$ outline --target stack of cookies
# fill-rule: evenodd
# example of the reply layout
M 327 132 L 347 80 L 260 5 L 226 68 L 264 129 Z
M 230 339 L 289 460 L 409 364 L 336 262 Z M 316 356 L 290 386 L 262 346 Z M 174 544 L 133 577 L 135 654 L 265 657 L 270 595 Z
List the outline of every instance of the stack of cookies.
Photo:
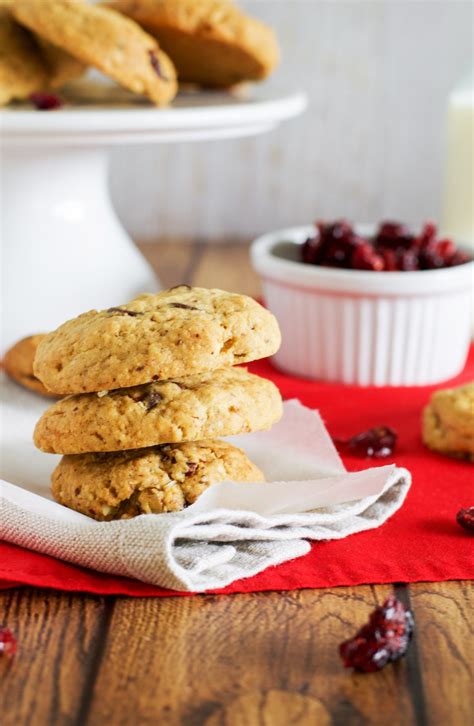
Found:
M 68 82 L 82 75 L 88 66 L 94 67 L 133 93 L 148 97 L 152 103 L 160 106 L 169 103 L 177 93 L 178 81 L 213 87 L 228 87 L 243 81 L 264 79 L 276 67 L 279 54 L 277 42 L 272 30 L 256 19 L 248 16 L 228 0 L 117 0 L 107 3 L 92 4 L 84 0 L 0 0 L 0 105 L 37 95 L 48 89 L 60 89 Z M 40 105 L 40 109 L 56 106 Z
M 47 409 L 35 427 L 34 442 L 42 451 L 64 455 L 52 475 L 52 492 L 58 502 L 99 520 L 122 519 L 141 514 L 179 511 L 191 503 L 210 485 L 226 480 L 260 482 L 264 476 L 243 451 L 216 437 L 268 429 L 282 416 L 281 396 L 273 383 L 233 366 L 276 353 L 281 341 L 276 318 L 251 298 L 218 290 L 180 286 L 155 295 L 144 294 L 125 305 L 98 312 L 93 310 L 67 322 L 41 340 L 35 357 L 34 374 L 52 394 L 67 395 Z

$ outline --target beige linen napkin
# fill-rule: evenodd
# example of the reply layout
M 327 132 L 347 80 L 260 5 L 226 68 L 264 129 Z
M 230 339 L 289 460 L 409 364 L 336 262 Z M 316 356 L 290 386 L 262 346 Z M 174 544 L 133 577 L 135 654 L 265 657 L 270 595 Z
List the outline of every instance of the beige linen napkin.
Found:
M 193 505 L 180 513 L 140 516 L 130 520 L 99 523 L 33 492 L 40 491 L 46 494 L 44 472 L 36 479 L 25 464 L 26 452 L 22 462 L 21 480 L 0 482 L 0 536 L 7 541 L 103 572 L 126 576 L 168 588 L 197 592 L 224 587 L 235 580 L 251 576 L 269 567 L 306 554 L 310 548 L 309 540 L 337 539 L 382 525 L 402 504 L 412 482 L 409 472 L 389 464 L 354 473 L 347 473 L 317 412 L 309 410 L 296 401 L 285 402 L 283 419 L 270 431 L 233 437 L 232 442 L 240 445 L 266 474 L 267 482 L 258 484 L 228 483 L 212 487 Z M 7 465 L 12 480 L 14 458 L 10 447 L 27 447 L 25 417 L 11 414 L 9 428 L 10 450 Z M 30 468 L 37 459 L 30 451 Z

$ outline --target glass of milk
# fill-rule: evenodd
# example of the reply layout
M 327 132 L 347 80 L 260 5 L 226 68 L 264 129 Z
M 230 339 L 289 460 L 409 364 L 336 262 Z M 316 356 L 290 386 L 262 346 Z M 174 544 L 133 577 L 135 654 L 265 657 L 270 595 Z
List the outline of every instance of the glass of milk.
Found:
M 447 126 L 447 144 L 446 167 L 443 213 L 443 232 L 455 238 L 458 242 L 467 244 L 474 249 L 474 105 L 474 68 L 450 94 L 448 103 Z
M 452 92 L 449 97 L 447 119 L 447 147 L 442 226 L 444 233 L 453 238 L 462 245 L 468 246 L 474 255 L 474 67 L 471 71 Z M 471 334 L 474 339 L 474 279 L 471 294 Z

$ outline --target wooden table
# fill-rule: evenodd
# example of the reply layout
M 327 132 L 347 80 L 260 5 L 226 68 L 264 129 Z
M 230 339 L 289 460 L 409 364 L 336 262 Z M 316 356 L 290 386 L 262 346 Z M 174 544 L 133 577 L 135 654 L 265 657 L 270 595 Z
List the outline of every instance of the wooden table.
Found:
M 472 632 L 474 595 L 471 583 L 451 582 L 436 584 L 395 585 L 396 594 L 413 609 L 417 627 L 416 636 L 405 659 L 377 674 L 361 675 L 342 669 L 337 646 L 365 621 L 370 610 L 394 589 L 386 585 L 219 596 L 150 598 L 102 597 L 66 594 L 27 588 L 0 593 L 1 618 L 18 636 L 19 650 L 11 664 L 0 658 L 0 722 L 5 726 L 83 726 L 160 724 L 223 726 L 256 726 L 398 724 L 468 725 L 474 723 L 473 648 Z M 246 245 L 167 242 L 142 247 L 149 260 L 158 267 L 163 284 L 172 285 L 182 282 L 258 294 L 258 281 L 249 266 Z

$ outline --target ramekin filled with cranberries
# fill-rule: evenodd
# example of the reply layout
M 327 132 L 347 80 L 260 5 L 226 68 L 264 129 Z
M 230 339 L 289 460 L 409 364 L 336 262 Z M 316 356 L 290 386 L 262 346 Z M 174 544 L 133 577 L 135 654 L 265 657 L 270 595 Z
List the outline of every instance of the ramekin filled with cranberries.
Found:
M 255 240 L 251 251 L 252 263 L 260 276 L 266 303 L 279 320 L 283 336 L 282 346 L 273 359 L 280 369 L 305 377 L 363 385 L 422 385 L 439 382 L 455 376 L 464 367 L 470 340 L 471 299 L 474 292 L 474 265 L 471 255 L 453 240 L 441 237 L 433 223 L 425 223 L 420 230 L 412 230 L 406 225 L 390 221 L 377 225 L 354 225 L 343 219 L 333 222 L 317 222 L 314 226 L 293 228 L 270 233 Z

